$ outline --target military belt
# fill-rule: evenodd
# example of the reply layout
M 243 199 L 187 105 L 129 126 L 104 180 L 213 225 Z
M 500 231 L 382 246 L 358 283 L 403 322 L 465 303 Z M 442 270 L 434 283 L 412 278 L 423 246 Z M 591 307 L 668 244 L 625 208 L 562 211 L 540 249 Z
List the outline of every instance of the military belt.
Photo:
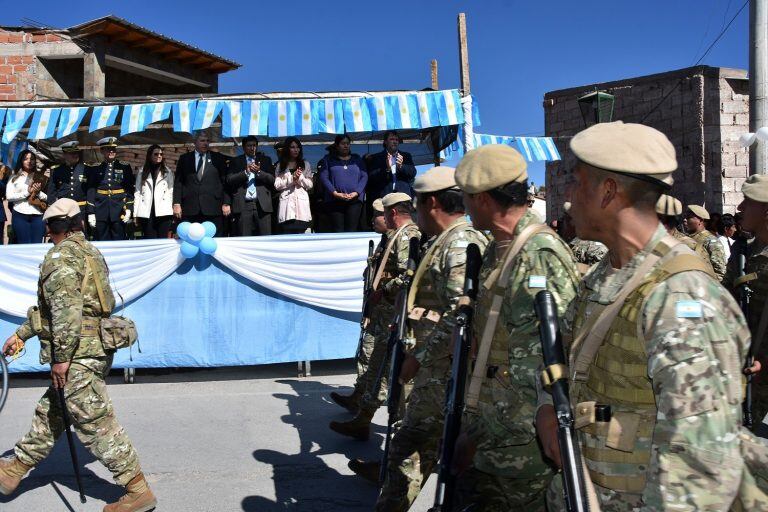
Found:
M 97 193 L 101 195 L 105 195 L 109 196 L 119 194 L 124 194 L 126 190 L 122 189 L 117 189 L 113 190 L 97 190 Z
M 82 207 L 87 205 L 87 201 L 79 201 L 77 202 L 78 206 Z
M 101 318 L 97 317 L 83 317 L 81 323 L 81 335 L 86 336 L 100 336 L 100 330 Z

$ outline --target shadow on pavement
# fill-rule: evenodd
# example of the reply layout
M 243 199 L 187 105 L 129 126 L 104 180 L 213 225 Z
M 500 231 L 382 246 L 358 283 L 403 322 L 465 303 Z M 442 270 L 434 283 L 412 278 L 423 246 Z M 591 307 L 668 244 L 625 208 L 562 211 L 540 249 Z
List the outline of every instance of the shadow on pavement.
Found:
M 332 468 L 322 458 L 343 455 L 348 459 L 352 457 L 374 458 L 379 454 L 380 438 L 374 434 L 369 442 L 360 442 L 338 435 L 326 426 L 333 420 L 343 420 L 351 418 L 349 414 L 329 400 L 328 395 L 337 388 L 313 380 L 295 379 L 285 379 L 276 382 L 290 386 L 296 394 L 274 394 L 275 398 L 286 400 L 290 412 L 282 418 L 283 422 L 294 427 L 300 437 L 300 451 L 296 454 L 287 454 L 268 449 L 255 450 L 253 454 L 255 459 L 272 467 L 276 501 L 259 496 L 250 496 L 243 499 L 241 508 L 246 512 L 279 511 L 310 511 L 371 510 L 379 493 L 376 487 L 351 474 L 343 474 Z

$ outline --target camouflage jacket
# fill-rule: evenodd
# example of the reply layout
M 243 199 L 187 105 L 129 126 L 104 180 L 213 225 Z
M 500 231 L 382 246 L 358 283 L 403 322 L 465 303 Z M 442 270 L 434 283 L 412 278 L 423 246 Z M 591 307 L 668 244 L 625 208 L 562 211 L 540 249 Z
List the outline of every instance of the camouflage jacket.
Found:
M 569 245 L 578 263 L 581 263 L 589 266 L 593 265 L 602 259 L 608 251 L 607 247 L 600 242 L 594 241 L 583 240 L 577 237 L 572 240 Z
M 108 317 L 114 307 L 115 302 L 109 282 L 107 266 L 100 252 L 80 233 L 74 233 L 48 251 L 41 266 L 38 284 L 38 303 L 43 329 L 41 333 L 35 333 L 29 319 L 18 328 L 16 334 L 25 341 L 38 334 L 41 343 L 40 364 L 66 362 L 75 359 L 106 356 L 98 329 L 98 318 Z M 91 257 L 96 277 L 101 283 L 109 311 L 102 312 L 93 273 L 87 266 L 86 256 Z
M 745 268 L 745 274 L 756 273 L 756 278 L 747 284 L 751 290 L 748 321 L 753 337 L 757 335 L 757 331 L 761 316 L 765 310 L 768 293 L 768 245 L 762 245 L 757 240 L 753 240 L 748 243 L 746 251 L 747 257 Z M 729 260 L 726 274 L 722 283 L 738 298 L 740 290 L 734 286 L 734 281 L 739 275 L 738 253 L 734 252 Z M 768 333 L 766 333 L 761 341 L 753 338 L 753 344 L 760 344 L 760 350 L 757 356 L 763 360 L 768 354 Z
M 553 293 L 561 316 L 576 293 L 579 279 L 573 256 L 566 243 L 559 238 L 548 233 L 540 233 L 531 237 L 514 260 L 504 291 L 504 296 L 488 363 L 489 377 L 482 382 L 477 412 L 466 411 L 462 424 L 467 434 L 479 447 L 473 463 L 477 469 L 493 474 L 521 478 L 533 478 L 551 473 L 537 445 L 534 423 L 537 401 L 536 391 L 542 357 L 539 335 L 539 324 L 534 308 L 534 296 L 545 287 Z M 481 286 L 477 298 L 472 328 L 474 340 L 479 344 L 488 315 L 493 294 L 486 288 L 489 275 L 500 265 L 511 241 L 494 241 L 489 244 L 485 254 L 480 276 Z M 526 227 L 537 222 L 533 214 L 529 212 L 522 217 L 514 231 L 515 237 Z
M 718 279 L 722 280 L 725 274 L 727 264 L 723 247 L 715 235 L 706 230 L 704 230 L 691 236 L 691 237 L 697 244 L 696 251 L 704 258 L 709 260 Z
M 679 240 L 692 250 L 696 251 L 697 246 L 697 242 L 689 236 L 681 232 L 677 229 L 673 229 L 669 234 L 676 239 Z
M 396 230 L 391 232 L 390 236 L 395 236 L 397 231 L 401 232 L 394 241 L 391 252 L 384 263 L 384 268 L 380 285 L 384 292 L 384 300 L 390 306 L 394 305 L 394 301 L 398 292 L 402 287 L 404 283 L 403 277 L 407 269 L 407 264 L 409 249 L 409 240 L 414 237 L 420 238 L 421 235 L 416 223 L 409 223 L 401 230 Z
M 413 331 L 415 345 L 412 349 L 412 353 L 422 366 L 414 384 L 417 385 L 426 379 L 444 382 L 450 369 L 450 347 L 451 335 L 455 322 L 454 311 L 463 291 L 466 257 L 466 250 L 470 243 L 477 244 L 482 254 L 487 244 L 487 239 L 482 233 L 476 230 L 462 217 L 446 228 L 446 237 L 433 239 L 417 270 L 411 291 L 413 306 L 409 312 L 409 326 Z
M 651 461 L 645 468 L 646 485 L 640 495 L 645 510 L 662 511 L 727 510 L 739 486 L 742 468 L 738 435 L 741 421 L 741 398 L 740 371 L 749 343 L 749 333 L 743 316 L 732 296 L 714 279 L 701 271 L 685 271 L 672 275 L 652 288 L 637 315 L 637 331 L 641 334 L 656 413 L 650 436 L 643 446 Z M 571 305 L 565 317 L 566 338 L 579 336 L 579 332 L 573 332 L 574 325 L 584 326 L 599 304 L 610 304 L 661 238 L 668 233 L 660 224 L 649 243 L 621 269 L 613 269 L 608 258 L 596 265 L 580 284 L 578 297 Z M 631 510 L 626 504 L 634 501 L 631 493 L 614 493 L 603 506 L 611 510 Z M 628 363 L 621 350 L 613 350 L 611 358 L 601 361 L 600 367 L 610 368 Z M 617 402 L 616 410 L 633 409 L 633 402 Z M 572 401 L 577 402 L 590 399 L 572 390 Z M 613 342 L 629 346 L 630 340 L 617 339 Z M 580 432 L 582 451 L 588 439 Z M 618 474 L 617 477 L 632 477 L 634 474 Z M 584 315 L 576 318 L 579 310 Z

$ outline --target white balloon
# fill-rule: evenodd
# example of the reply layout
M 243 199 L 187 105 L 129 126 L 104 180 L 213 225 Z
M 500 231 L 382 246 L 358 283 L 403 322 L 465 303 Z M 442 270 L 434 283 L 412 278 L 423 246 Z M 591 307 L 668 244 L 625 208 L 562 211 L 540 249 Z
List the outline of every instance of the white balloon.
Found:
M 759 141 L 768 141 L 768 127 L 761 127 L 756 131 L 755 135 Z
M 205 229 L 201 223 L 192 223 L 189 229 L 188 235 L 191 241 L 200 241 L 205 235 Z
M 754 133 L 745 133 L 747 134 L 742 134 L 739 138 L 739 142 L 741 146 L 745 147 L 749 147 L 750 146 L 755 142 L 756 138 L 756 134 Z

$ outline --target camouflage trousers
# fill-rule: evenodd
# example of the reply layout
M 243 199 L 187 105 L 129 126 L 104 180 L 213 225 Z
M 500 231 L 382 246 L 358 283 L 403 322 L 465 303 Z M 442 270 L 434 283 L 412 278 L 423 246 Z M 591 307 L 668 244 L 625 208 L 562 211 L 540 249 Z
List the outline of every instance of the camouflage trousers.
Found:
M 446 384 L 438 382 L 414 387 L 409 396 L 403 419 L 396 424 L 396 430 L 392 438 L 387 463 L 386 478 L 375 507 L 376 511 L 394 512 L 399 511 L 407 511 L 415 500 L 428 477 L 435 467 L 438 457 L 439 443 L 442 435 Z
M 378 315 L 371 319 L 368 328 L 364 334 L 359 355 L 357 361 L 357 378 L 354 387 L 356 392 L 363 396 L 374 386 L 380 368 L 386 355 L 386 346 L 389 332 L 388 325 L 389 319 L 383 319 Z
M 386 401 L 388 390 L 389 364 L 390 360 L 388 352 L 389 328 L 390 316 L 382 314 L 376 314 L 376 320 L 372 320 L 373 325 L 370 333 L 366 333 L 366 337 L 370 337 L 371 351 L 368 360 L 368 364 L 364 374 L 359 377 L 354 388 L 362 393 L 359 410 L 370 413 L 374 412 Z
M 454 498 L 454 511 L 462 511 L 468 508 L 473 511 L 494 512 L 505 512 L 513 510 L 525 510 L 525 512 L 545 512 L 547 509 L 545 505 L 545 497 L 550 478 L 517 479 L 490 474 L 471 467 L 457 478 L 456 491 Z
M 67 410 L 77 436 L 84 445 L 112 474 L 117 483 L 124 486 L 141 471 L 137 454 L 125 432 L 118 422 L 106 388 L 105 378 L 112 364 L 112 356 L 104 358 L 79 359 L 72 361 L 64 391 Z M 49 455 L 56 441 L 65 430 L 57 391 L 50 387 L 38 402 L 30 431 L 15 446 L 15 455 L 22 463 L 34 467 Z

